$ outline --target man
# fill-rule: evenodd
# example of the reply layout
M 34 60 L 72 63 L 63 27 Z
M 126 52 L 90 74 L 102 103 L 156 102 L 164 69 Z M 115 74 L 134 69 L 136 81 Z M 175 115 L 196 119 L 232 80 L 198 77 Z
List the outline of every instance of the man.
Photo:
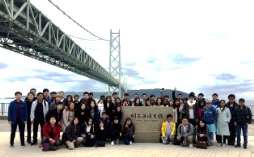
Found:
M 142 103 L 144 107 L 146 102 L 147 96 L 147 94 L 145 93 L 142 94 L 142 99 L 140 100 Z
M 236 148 L 241 147 L 240 143 L 241 139 L 241 130 L 243 131 L 244 143 L 244 149 L 247 149 L 248 135 L 248 124 L 251 124 L 252 118 L 252 113 L 250 109 L 246 106 L 245 105 L 245 100 L 242 98 L 240 98 L 239 101 L 239 106 L 236 107 L 234 113 L 234 123 L 236 127 L 237 135 L 237 145 L 235 146 Z
M 216 128 L 215 124 L 216 120 L 216 110 L 212 105 L 211 107 L 211 102 L 209 101 L 207 101 L 206 106 L 203 108 L 202 113 L 202 119 L 206 124 L 207 128 L 208 126 L 209 134 L 209 138 L 211 143 L 211 145 L 214 139 L 214 133 L 216 132 Z
M 43 88 L 44 99 L 48 102 L 49 106 L 52 102 L 52 99 L 49 95 L 49 91 L 46 87 L 44 90 Z
M 118 99 L 118 95 L 115 91 L 112 95 L 112 102 L 115 106 L 115 101 L 117 97 Z
M 34 97 L 35 98 L 33 93 L 31 91 L 30 94 L 29 92 L 26 100 L 25 98 L 25 102 L 27 107 L 27 121 L 28 119 L 27 124 L 27 143 L 29 143 L 30 145 L 31 141 L 31 124 L 30 117 L 31 109 L 33 101 L 35 101 Z
M 21 147 L 25 147 L 24 136 L 24 132 L 25 124 L 27 121 L 27 107 L 25 103 L 21 100 L 22 94 L 22 93 L 18 91 L 18 92 L 15 93 L 15 100 L 11 102 L 10 103 L 8 110 L 8 122 L 11 126 L 11 132 L 10 143 L 10 147 L 13 148 L 14 146 L 15 133 L 16 133 L 17 126 L 19 127 Z
M 189 98 L 186 105 L 184 107 L 184 112 L 186 115 L 186 116 L 191 124 L 194 126 L 196 126 L 197 121 L 198 123 L 197 114 L 197 101 L 195 100 L 195 96 L 193 92 L 192 92 L 189 94 Z
M 51 92 L 50 95 L 52 99 L 52 101 L 49 105 L 54 101 L 55 101 L 55 100 L 57 93 L 55 92 Z
M 129 101 L 128 102 L 128 103 L 131 107 L 132 103 L 131 100 L 129 98 L 129 93 L 125 93 L 124 96 L 123 100 Z
M 61 91 L 59 93 L 61 99 L 59 100 L 64 103 L 65 103 L 66 99 L 65 101 L 64 94 L 64 93 L 65 92 Z
M 216 93 L 215 92 L 212 96 L 212 106 L 216 108 L 217 110 L 218 106 L 219 108 L 220 102 L 218 98 L 218 94 Z
M 30 94 L 31 93 L 35 94 L 33 95 L 36 96 L 36 89 L 35 88 L 31 88 L 30 90 Z M 35 99 L 36 99 L 37 98 L 35 98 Z
M 198 100 L 197 98 L 198 102 L 204 102 L 205 107 L 206 106 L 206 102 L 204 98 L 204 94 L 203 93 L 199 93 L 198 96 Z
M 31 113 L 30 118 L 31 122 L 33 125 L 33 143 L 30 145 L 36 145 L 37 143 L 37 139 L 38 125 L 40 125 L 41 129 L 41 140 L 43 137 L 43 130 L 42 130 L 45 123 L 46 117 L 46 115 L 49 109 L 49 106 L 47 101 L 43 99 L 43 93 L 39 92 L 37 95 L 37 100 L 32 103 Z
M 161 134 L 162 132 L 162 138 L 163 144 L 168 144 L 168 143 L 172 144 L 174 140 L 174 138 L 176 131 L 176 125 L 173 121 L 172 123 L 172 116 L 173 115 L 169 114 L 167 116 L 167 121 L 162 123 Z
M 154 94 L 151 94 L 150 96 L 150 100 L 151 106 L 155 106 L 156 104 L 156 99 Z
M 83 95 L 83 97 L 80 101 L 81 104 L 86 104 L 86 107 L 89 107 L 90 105 L 89 93 L 88 92 L 84 92 Z
M 79 100 L 79 95 L 75 95 L 74 97 L 74 101 L 75 109 L 80 109 L 81 105 L 80 101 Z
M 188 120 L 185 116 L 182 120 L 182 124 L 179 125 L 177 131 L 177 141 L 179 141 L 180 142 L 182 146 L 187 144 L 187 142 L 189 143 L 189 147 L 193 147 L 193 136 L 194 128 L 192 124 L 188 122 Z
M 172 92 L 172 96 L 173 100 L 179 99 L 177 100 L 182 99 L 182 95 L 183 94 L 179 93 L 176 98 L 175 93 L 177 89 L 177 88 L 176 86 Z
M 93 93 L 91 91 L 88 95 L 90 100 L 95 98 L 93 98 Z
M 234 147 L 235 143 L 236 133 L 236 128 L 234 124 L 234 119 L 233 117 L 235 109 L 238 105 L 235 101 L 235 96 L 234 94 L 230 94 L 228 97 L 229 101 L 226 105 L 226 108 L 227 106 L 230 110 L 232 116 L 229 125 L 228 123 L 229 127 L 230 135 L 228 138 L 228 145 L 233 145 Z
M 62 120 L 63 113 L 62 115 L 63 109 L 64 104 L 60 101 L 59 103 L 58 101 L 56 108 L 52 109 L 54 110 L 49 110 L 47 114 L 46 115 L 46 122 L 50 122 L 50 118 L 53 116 L 54 116 L 56 120 L 56 124 L 60 125 L 60 121 Z

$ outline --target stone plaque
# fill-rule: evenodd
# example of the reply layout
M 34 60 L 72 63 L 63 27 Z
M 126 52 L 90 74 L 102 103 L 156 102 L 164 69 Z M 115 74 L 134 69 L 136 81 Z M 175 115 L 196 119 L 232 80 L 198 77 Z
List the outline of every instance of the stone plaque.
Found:
M 124 124 L 126 118 L 129 117 L 131 118 L 133 123 L 135 126 L 135 142 L 146 143 L 157 143 L 160 141 L 161 127 L 163 121 L 166 121 L 167 117 L 167 114 L 173 114 L 168 107 L 151 107 L 139 106 L 135 107 L 129 106 L 122 106 L 123 117 L 122 120 Z

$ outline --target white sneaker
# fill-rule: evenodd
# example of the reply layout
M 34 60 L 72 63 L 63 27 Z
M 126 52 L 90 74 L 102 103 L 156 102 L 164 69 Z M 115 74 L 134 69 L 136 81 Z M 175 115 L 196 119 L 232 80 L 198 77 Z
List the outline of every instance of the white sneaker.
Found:
M 112 140 L 111 145 L 114 145 L 114 141 L 113 142 Z
M 192 148 L 193 146 L 193 144 L 189 144 L 189 147 Z
M 116 142 L 117 146 L 119 143 L 119 139 L 117 139 Z
M 132 141 L 130 141 L 129 144 L 132 145 Z
M 226 146 L 227 145 L 223 144 L 222 147 L 225 148 Z
M 221 147 L 221 146 L 220 142 L 217 146 L 217 147 Z
M 171 145 L 172 145 L 172 142 L 168 143 Z

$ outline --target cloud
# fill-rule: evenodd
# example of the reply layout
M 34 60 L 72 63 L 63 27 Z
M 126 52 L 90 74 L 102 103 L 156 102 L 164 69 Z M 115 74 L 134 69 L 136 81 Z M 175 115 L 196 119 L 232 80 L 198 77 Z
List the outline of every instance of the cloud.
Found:
M 220 38 L 224 38 L 230 34 L 226 33 L 221 33 L 219 34 L 211 34 L 212 37 Z
M 8 67 L 8 65 L 3 63 L 0 63 L 0 69 L 4 69 Z
M 236 79 L 236 76 L 233 75 L 228 73 L 222 73 L 224 74 L 216 75 L 215 74 L 215 78 L 218 80 L 225 80 L 230 81 Z
M 176 64 L 181 65 L 182 64 L 186 65 L 187 64 L 191 64 L 201 59 L 199 58 L 192 57 L 194 58 L 190 57 L 189 57 L 179 54 L 177 55 L 173 55 L 175 56 L 170 55 L 171 60 Z

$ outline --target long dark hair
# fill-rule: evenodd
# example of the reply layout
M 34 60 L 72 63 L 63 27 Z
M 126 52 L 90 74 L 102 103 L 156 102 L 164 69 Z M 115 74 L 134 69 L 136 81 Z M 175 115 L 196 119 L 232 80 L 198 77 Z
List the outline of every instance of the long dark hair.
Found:
M 157 98 L 156 101 L 156 106 L 158 106 L 158 100 L 160 99 L 161 100 L 160 105 L 162 105 L 162 99 L 161 98 Z
M 225 106 L 224 104 L 223 111 L 225 109 L 226 105 L 225 103 L 227 102 L 224 100 L 220 100 L 220 105 L 222 101 L 223 103 L 224 101 Z M 221 108 L 221 105 L 218 106 Z
M 128 127 L 132 127 L 133 125 L 132 119 L 129 117 L 127 117 L 125 121 L 124 126 L 126 126 L 128 120 L 132 121 L 131 122 L 130 126 Z
M 206 124 L 201 118 L 198 123 L 198 129 L 201 130 L 206 130 Z M 202 127 L 200 126 L 200 122 L 204 123 L 204 126 Z
M 75 126 L 74 125 L 74 120 L 77 119 L 78 120 L 78 124 L 76 125 L 79 125 L 79 118 L 78 117 L 74 117 L 72 121 L 71 120 L 71 125 Z
M 90 102 L 90 111 L 92 109 L 91 104 L 93 101 L 95 105 L 93 109 L 95 110 L 93 111 L 97 111 L 98 110 L 98 106 L 96 105 L 96 101 L 93 99 L 91 99 Z

